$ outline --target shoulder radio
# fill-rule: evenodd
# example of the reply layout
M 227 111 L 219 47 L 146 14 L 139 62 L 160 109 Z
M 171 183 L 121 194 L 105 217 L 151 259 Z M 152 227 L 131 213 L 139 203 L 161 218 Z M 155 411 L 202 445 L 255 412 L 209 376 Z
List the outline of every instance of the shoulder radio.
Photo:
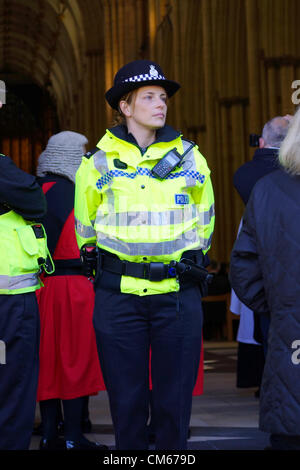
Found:
M 166 178 L 176 167 L 181 167 L 183 159 L 188 152 L 196 145 L 192 141 L 191 144 L 183 154 L 180 154 L 177 150 L 177 148 L 174 148 L 167 152 L 153 168 L 151 172 L 156 177 L 162 180 Z

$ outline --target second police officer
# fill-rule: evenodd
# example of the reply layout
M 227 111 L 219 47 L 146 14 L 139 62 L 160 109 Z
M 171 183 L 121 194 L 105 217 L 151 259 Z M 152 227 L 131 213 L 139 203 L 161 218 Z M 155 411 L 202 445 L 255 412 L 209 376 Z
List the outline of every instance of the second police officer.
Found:
M 46 242 L 46 234 L 42 225 L 35 222 L 45 215 L 47 208 L 45 197 L 35 178 L 17 167 L 11 158 L 0 154 L 0 301 L 0 442 L 0 451 L 27 450 L 30 445 L 35 414 L 37 382 L 38 384 L 39 314 L 35 291 L 41 287 L 40 273 L 43 266 L 50 272 L 54 269 L 48 265 L 47 259 L 49 254 Z
M 76 176 L 75 211 L 76 232 L 79 248 L 95 243 L 99 252 L 95 288 L 94 324 L 100 361 L 109 397 L 117 449 L 148 449 L 147 423 L 149 412 L 149 356 L 151 348 L 151 373 L 153 393 L 153 411 L 156 423 L 156 449 L 186 449 L 193 390 L 200 360 L 202 325 L 201 290 L 199 278 L 190 276 L 191 272 L 201 272 L 204 256 L 210 246 L 214 223 L 214 197 L 207 163 L 195 144 L 184 139 L 180 133 L 165 124 L 168 100 L 181 86 L 176 82 L 166 79 L 159 65 L 149 60 L 137 60 L 122 67 L 116 74 L 113 87 L 105 93 L 108 102 L 124 122 L 108 130 L 94 150 L 85 155 Z

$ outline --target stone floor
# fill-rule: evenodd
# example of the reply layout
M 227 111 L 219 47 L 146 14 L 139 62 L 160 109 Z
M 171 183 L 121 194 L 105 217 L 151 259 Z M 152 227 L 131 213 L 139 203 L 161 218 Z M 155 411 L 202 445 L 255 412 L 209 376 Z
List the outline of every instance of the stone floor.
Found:
M 193 397 L 193 403 L 190 427 L 191 433 L 188 443 L 188 449 L 199 450 L 263 450 L 268 444 L 268 435 L 258 430 L 258 419 L 259 399 L 254 396 L 256 388 L 240 389 L 236 388 L 236 374 L 237 342 L 205 342 L 204 347 L 204 393 L 200 396 Z M 113 451 L 115 443 L 112 424 L 109 410 L 107 392 L 101 392 L 96 396 L 90 398 L 90 417 L 93 424 L 92 434 L 85 435 L 90 439 L 107 445 Z M 40 436 L 33 436 L 30 449 L 38 449 Z M 39 414 L 37 409 L 36 421 L 39 422 Z

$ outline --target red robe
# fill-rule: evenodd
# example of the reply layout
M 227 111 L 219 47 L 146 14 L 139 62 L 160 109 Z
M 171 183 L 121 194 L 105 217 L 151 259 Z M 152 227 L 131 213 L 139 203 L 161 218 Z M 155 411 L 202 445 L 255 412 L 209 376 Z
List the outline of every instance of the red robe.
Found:
M 40 348 L 40 366 L 37 401 L 57 398 L 62 399 L 71 399 L 87 395 L 94 395 L 105 388 L 98 357 L 95 334 L 92 322 L 94 303 L 94 293 L 93 286 L 89 280 L 82 275 L 72 274 L 55 275 L 43 277 L 44 287 L 37 291 L 41 325 Z M 62 228 L 53 255 L 53 260 L 79 260 L 79 251 L 75 235 L 74 210 L 71 210 Z M 55 213 L 55 199 L 53 190 L 56 185 L 64 185 L 63 191 L 74 189 L 67 181 L 61 181 L 55 175 L 54 182 L 44 182 L 43 188 L 48 204 L 48 211 Z M 64 204 L 64 199 L 56 200 L 57 207 Z M 47 217 L 46 215 L 45 224 L 47 231 Z M 52 232 L 49 228 L 48 239 Z M 54 219 L 50 219 L 52 224 Z M 47 197 L 51 195 L 51 199 Z

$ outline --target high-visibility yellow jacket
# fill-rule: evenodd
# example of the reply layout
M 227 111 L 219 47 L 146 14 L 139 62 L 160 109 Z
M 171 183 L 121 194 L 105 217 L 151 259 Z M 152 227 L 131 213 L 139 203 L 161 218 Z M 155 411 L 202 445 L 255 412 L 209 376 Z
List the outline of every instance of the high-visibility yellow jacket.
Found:
M 86 153 L 76 175 L 75 198 L 75 212 L 76 234 L 79 247 L 87 243 L 96 243 L 101 248 L 117 255 L 120 259 L 135 262 L 162 262 L 167 264 L 172 260 L 179 261 L 184 251 L 202 249 L 205 254 L 210 246 L 214 223 L 214 199 L 209 170 L 206 161 L 196 146 L 187 154 L 182 167 L 175 169 L 165 180 L 159 180 L 152 175 L 151 171 L 155 164 L 170 150 L 176 147 L 181 155 L 191 144 L 183 139 L 175 130 L 166 125 L 158 134 L 159 138 L 147 148 L 144 154 L 135 142 L 119 126 L 107 131 L 90 157 Z M 125 276 L 121 277 L 121 292 L 142 295 L 165 293 L 179 290 L 179 285 L 176 279 L 172 278 L 157 282 Z
M 41 259 L 47 260 L 48 251 L 46 241 L 46 236 L 42 226 L 40 225 L 43 236 L 37 237 L 32 227 L 35 223 L 27 221 L 21 216 L 12 211 L 0 215 L 0 294 L 19 294 L 34 291 L 42 286 L 39 276 Z

